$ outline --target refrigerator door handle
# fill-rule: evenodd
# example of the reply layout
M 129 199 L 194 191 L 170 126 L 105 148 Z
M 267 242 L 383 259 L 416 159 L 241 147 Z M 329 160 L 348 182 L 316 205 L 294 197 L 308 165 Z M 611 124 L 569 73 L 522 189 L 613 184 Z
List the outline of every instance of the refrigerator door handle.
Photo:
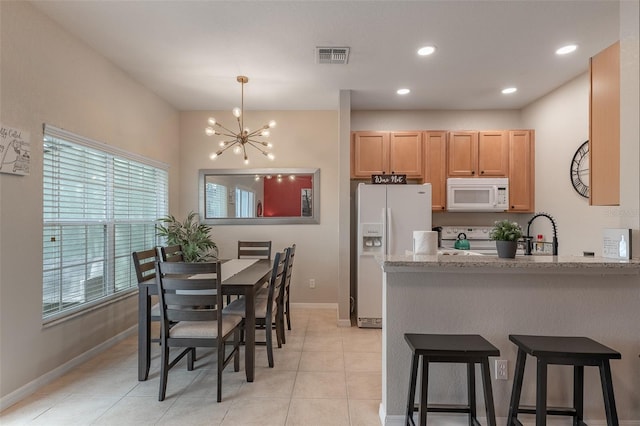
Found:
M 387 215 L 387 211 L 386 207 L 381 209 L 382 223 L 382 246 L 383 254 L 387 254 L 387 242 L 388 232 L 387 225 L 388 227 Z
M 393 220 L 392 215 L 392 210 L 391 208 L 387 208 L 387 227 L 386 231 L 387 239 L 387 244 L 385 248 L 385 253 L 383 254 L 387 255 L 390 254 L 390 248 L 393 247 L 393 243 L 392 238 L 393 238 L 392 227 Z

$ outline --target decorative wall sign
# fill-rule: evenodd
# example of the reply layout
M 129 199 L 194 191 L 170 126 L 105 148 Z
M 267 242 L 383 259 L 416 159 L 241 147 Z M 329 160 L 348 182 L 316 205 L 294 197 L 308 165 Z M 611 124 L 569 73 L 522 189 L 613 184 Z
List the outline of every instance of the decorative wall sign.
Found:
M 28 132 L 18 129 L 5 126 L 0 123 L 0 172 L 5 173 L 21 175 L 29 175 L 30 171 L 30 137 Z
M 406 174 L 372 174 L 371 177 L 371 184 L 407 184 L 407 179 Z
M 603 252 L 602 257 L 615 259 L 628 260 L 632 258 L 632 236 L 631 229 L 621 228 L 605 228 L 603 231 Z

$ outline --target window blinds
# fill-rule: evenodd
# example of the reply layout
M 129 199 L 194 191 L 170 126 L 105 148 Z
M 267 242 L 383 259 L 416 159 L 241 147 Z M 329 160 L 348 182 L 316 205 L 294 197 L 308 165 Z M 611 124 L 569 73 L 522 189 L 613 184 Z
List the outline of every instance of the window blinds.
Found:
M 71 133 L 45 124 L 43 147 L 43 318 L 46 322 L 78 311 L 118 296 L 124 292 L 135 290 L 137 286 L 131 255 L 133 251 L 144 250 L 158 245 L 155 227 L 157 218 L 167 214 L 168 198 L 168 167 L 163 164 Z

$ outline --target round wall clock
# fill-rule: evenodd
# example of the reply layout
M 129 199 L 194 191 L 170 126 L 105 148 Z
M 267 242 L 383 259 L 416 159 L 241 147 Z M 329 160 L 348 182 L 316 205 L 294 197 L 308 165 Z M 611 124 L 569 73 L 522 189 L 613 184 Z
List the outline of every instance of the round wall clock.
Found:
M 570 174 L 571 182 L 577 193 L 586 198 L 589 198 L 589 146 L 588 141 L 585 141 L 578 149 L 574 155 L 570 167 Z

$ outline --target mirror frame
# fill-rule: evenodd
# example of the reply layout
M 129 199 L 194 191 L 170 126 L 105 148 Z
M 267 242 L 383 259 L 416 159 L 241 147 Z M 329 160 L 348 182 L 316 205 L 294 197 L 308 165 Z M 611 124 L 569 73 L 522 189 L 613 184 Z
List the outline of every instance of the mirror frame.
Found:
M 199 179 L 198 194 L 200 222 L 211 225 L 271 225 L 294 224 L 320 224 L 320 168 L 260 168 L 258 169 L 199 169 Z M 312 179 L 313 183 L 312 204 L 312 216 L 306 217 L 267 217 L 245 218 L 205 218 L 205 177 L 212 175 L 232 176 L 235 175 L 255 175 L 257 174 L 261 175 L 292 174 L 300 174 L 313 175 Z

